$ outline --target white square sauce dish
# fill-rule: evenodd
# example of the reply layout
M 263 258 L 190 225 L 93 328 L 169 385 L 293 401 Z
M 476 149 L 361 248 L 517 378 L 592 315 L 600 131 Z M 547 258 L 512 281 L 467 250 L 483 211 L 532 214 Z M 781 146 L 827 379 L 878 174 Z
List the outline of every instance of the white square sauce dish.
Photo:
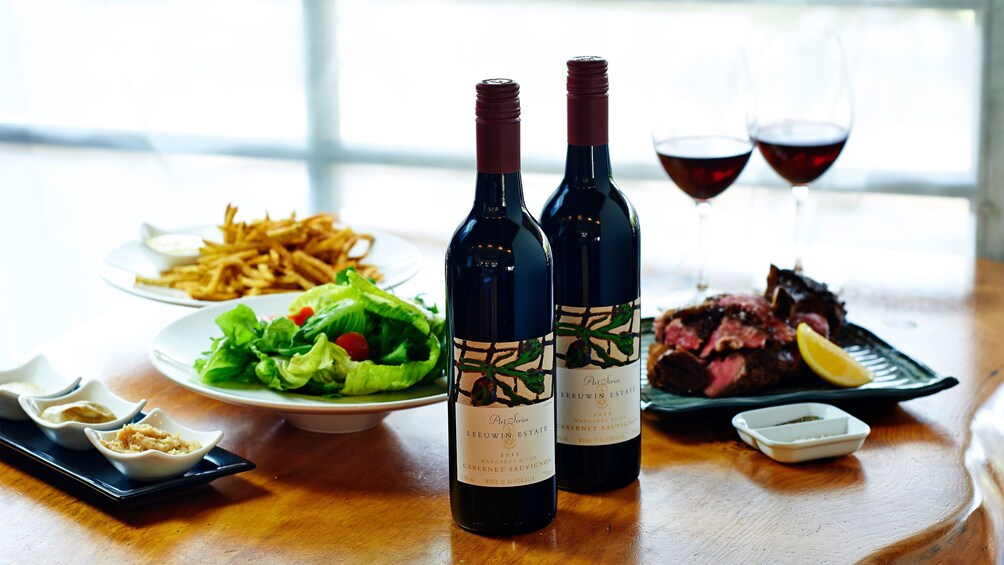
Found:
M 152 482 L 182 475 L 197 464 L 216 446 L 223 436 L 223 431 L 200 431 L 181 425 L 157 408 L 131 426 L 131 430 L 114 430 L 100 431 L 89 428 L 85 429 L 86 438 L 117 470 L 134 480 Z M 170 453 L 161 450 L 167 445 L 184 452 Z
M 784 463 L 794 463 L 818 459 L 844 456 L 859 449 L 870 432 L 870 426 L 844 411 L 831 405 L 819 403 L 798 403 L 742 412 L 733 416 L 732 423 L 742 440 L 774 460 Z
M 27 420 L 28 416 L 21 407 L 18 401 L 19 396 L 31 396 L 37 398 L 51 398 L 64 395 L 75 389 L 81 381 L 81 377 L 71 378 L 57 371 L 44 355 L 36 355 L 21 366 L 8 370 L 0 371 L 0 418 L 15 420 Z
M 129 401 L 111 392 L 101 381 L 91 380 L 69 394 L 53 398 L 42 398 L 23 396 L 19 398 L 20 406 L 28 416 L 51 441 L 65 448 L 83 450 L 93 448 L 84 433 L 84 428 L 88 427 L 100 430 L 115 429 L 120 428 L 135 417 L 146 403 L 145 399 L 135 402 Z M 73 420 L 73 414 L 66 414 L 71 410 L 94 412 L 95 405 L 108 411 L 113 419 L 101 423 Z

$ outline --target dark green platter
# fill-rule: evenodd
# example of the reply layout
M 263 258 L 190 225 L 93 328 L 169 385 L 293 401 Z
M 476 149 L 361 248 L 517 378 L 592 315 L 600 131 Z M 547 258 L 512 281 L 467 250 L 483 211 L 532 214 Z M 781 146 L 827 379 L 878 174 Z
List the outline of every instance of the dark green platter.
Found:
M 710 417 L 731 416 L 740 411 L 791 403 L 812 402 L 834 403 L 846 405 L 870 401 L 883 401 L 896 402 L 930 395 L 957 385 L 959 381 L 955 377 L 939 375 L 926 366 L 905 355 L 861 326 L 847 324 L 836 341 L 876 375 L 874 382 L 856 388 L 846 389 L 833 387 L 821 381 L 819 387 L 779 388 L 770 389 L 761 394 L 752 396 L 713 398 L 680 395 L 650 386 L 643 369 L 641 398 L 643 412 L 661 419 L 680 420 Z M 642 324 L 642 352 L 644 360 L 649 345 L 654 341 L 652 320 L 647 318 Z

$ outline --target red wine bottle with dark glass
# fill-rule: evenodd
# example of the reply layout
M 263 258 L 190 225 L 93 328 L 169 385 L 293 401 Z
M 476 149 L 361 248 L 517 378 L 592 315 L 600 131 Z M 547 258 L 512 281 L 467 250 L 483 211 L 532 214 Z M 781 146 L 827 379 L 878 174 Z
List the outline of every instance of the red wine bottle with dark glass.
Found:
M 640 234 L 637 213 L 613 180 L 608 147 L 608 92 L 607 61 L 597 57 L 578 57 L 567 62 L 568 147 L 564 179 L 544 207 L 540 222 L 550 242 L 554 259 L 556 316 L 557 473 L 559 488 L 575 491 L 598 491 L 616 489 L 632 482 L 639 476 L 641 435 L 640 406 Z
M 489 79 L 476 86 L 477 179 L 473 209 L 454 234 L 446 254 L 447 319 L 451 351 L 448 398 L 450 496 L 453 519 L 464 529 L 489 536 L 534 531 L 550 523 L 556 514 L 554 371 L 554 312 L 551 253 L 545 235 L 523 203 L 520 169 L 519 84 L 507 79 Z

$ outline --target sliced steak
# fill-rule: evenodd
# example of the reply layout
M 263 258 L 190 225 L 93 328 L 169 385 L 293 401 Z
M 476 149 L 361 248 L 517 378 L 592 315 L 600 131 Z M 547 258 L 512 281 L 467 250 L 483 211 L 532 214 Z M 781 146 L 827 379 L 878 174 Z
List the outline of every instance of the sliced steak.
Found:
M 754 394 L 772 386 L 795 383 L 806 376 L 797 347 L 795 326 L 802 321 L 824 336 L 834 335 L 844 325 L 845 307 L 824 285 L 790 271 L 772 267 L 765 296 L 746 294 L 727 294 L 710 297 L 699 304 L 667 312 L 655 320 L 656 342 L 649 348 L 648 379 L 653 386 L 681 394 L 714 397 Z
M 714 352 L 725 352 L 745 348 L 758 348 L 764 345 L 768 337 L 769 328 L 763 327 L 756 327 L 752 325 L 748 325 L 730 316 L 726 316 L 715 331 L 710 336 L 700 354 L 704 359 Z
M 710 376 L 710 382 L 703 392 L 708 397 L 715 397 L 739 394 L 747 387 L 743 386 L 749 379 L 744 378 L 747 374 L 746 357 L 740 353 L 731 353 L 726 357 L 717 359 L 709 363 L 707 369 Z
M 771 265 L 765 296 L 769 301 L 775 315 L 791 323 L 799 314 L 815 314 L 825 318 L 829 335 L 838 335 L 845 322 L 846 316 L 845 304 L 823 284 L 803 275 Z
M 648 380 L 652 385 L 662 389 L 686 395 L 700 395 L 709 384 L 710 376 L 705 365 L 700 359 L 684 349 L 674 347 L 664 344 L 655 343 L 650 346 L 648 364 Z

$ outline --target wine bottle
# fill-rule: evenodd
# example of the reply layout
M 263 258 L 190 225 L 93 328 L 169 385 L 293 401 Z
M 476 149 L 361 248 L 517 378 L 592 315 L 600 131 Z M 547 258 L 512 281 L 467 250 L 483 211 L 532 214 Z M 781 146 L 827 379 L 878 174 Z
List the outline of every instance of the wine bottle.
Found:
M 488 79 L 476 85 L 477 177 L 473 209 L 456 231 L 446 253 L 447 324 L 451 351 L 448 397 L 450 498 L 453 518 L 464 529 L 483 534 L 510 534 L 537 530 L 551 522 L 556 513 L 554 374 L 554 312 L 551 253 L 545 235 L 525 206 L 522 193 L 519 146 L 520 138 L 519 84 L 507 79 Z
M 608 90 L 607 61 L 598 57 L 577 57 L 567 62 L 567 158 L 563 181 L 547 202 L 541 215 L 541 224 L 552 246 L 555 274 L 556 329 L 557 473 L 559 488 L 580 492 L 611 490 L 633 482 L 639 476 L 641 438 L 640 399 L 640 234 L 637 213 L 612 178 L 608 141 Z

